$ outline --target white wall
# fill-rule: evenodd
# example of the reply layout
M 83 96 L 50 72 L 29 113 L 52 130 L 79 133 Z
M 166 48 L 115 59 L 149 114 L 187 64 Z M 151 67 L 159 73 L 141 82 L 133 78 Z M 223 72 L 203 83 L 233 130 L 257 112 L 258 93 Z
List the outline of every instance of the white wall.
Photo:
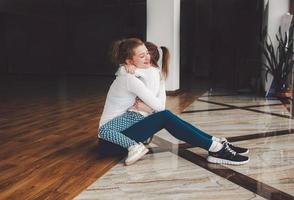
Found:
M 281 19 L 284 14 L 289 12 L 290 2 L 290 0 L 269 0 L 265 0 L 265 4 L 269 1 L 269 7 L 268 26 L 268 33 L 271 38 L 273 42 L 274 46 L 277 46 L 277 42 L 275 38 L 276 33 L 278 33 L 278 30 L 281 23 Z M 265 91 L 267 91 L 270 86 L 272 79 L 271 75 L 269 73 L 268 78 L 268 79 L 267 83 L 264 79 L 265 84 L 264 85 Z
M 269 7 L 268 26 L 268 32 L 271 38 L 275 38 L 275 35 L 278 31 L 279 27 L 281 23 L 281 19 L 284 14 L 289 12 L 289 8 L 290 0 L 269 0 Z M 277 44 L 276 40 L 273 40 L 273 43 Z
M 159 46 L 166 46 L 170 50 L 171 58 L 170 62 L 169 75 L 166 81 L 166 91 L 174 91 L 180 88 L 180 69 L 179 71 L 180 63 L 180 0 L 147 0 L 147 41 L 151 41 Z

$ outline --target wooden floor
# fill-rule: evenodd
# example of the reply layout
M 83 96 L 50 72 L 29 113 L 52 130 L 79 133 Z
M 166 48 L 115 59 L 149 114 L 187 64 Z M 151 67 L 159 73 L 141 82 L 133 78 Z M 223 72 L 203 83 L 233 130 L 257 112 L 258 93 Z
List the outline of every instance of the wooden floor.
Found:
M 64 200 L 73 198 L 118 162 L 122 156 L 104 157 L 99 152 L 99 143 L 97 137 L 97 128 L 102 111 L 108 87 L 112 81 L 113 77 L 76 77 L 58 78 L 27 76 L 15 76 L 11 77 L 1 77 L 0 84 L 0 142 L 1 146 L 0 153 L 0 199 L 60 199 Z M 204 89 L 194 87 L 175 96 L 168 96 L 167 107 L 178 114 L 199 96 Z

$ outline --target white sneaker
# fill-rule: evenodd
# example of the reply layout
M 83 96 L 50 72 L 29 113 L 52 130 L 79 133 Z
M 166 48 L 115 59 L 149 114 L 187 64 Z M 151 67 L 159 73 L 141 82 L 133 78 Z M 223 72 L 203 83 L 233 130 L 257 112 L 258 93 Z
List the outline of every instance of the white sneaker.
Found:
M 128 155 L 125 161 L 125 165 L 129 165 L 133 164 L 138 160 L 144 156 L 149 150 L 150 149 L 147 149 L 142 143 L 138 143 L 140 144 L 132 145 L 132 146 L 128 148 Z

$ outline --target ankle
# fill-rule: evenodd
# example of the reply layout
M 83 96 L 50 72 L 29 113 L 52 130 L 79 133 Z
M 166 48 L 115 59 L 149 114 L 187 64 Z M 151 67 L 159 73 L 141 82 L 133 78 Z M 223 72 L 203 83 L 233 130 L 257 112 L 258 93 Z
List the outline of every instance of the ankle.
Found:
M 212 140 L 217 142 L 221 142 L 221 139 L 217 137 L 213 136 L 212 136 L 211 140 L 212 138 Z
M 212 143 L 208 151 L 212 152 L 216 152 L 220 151 L 223 147 L 223 144 L 219 142 L 213 141 L 212 142 Z
M 137 146 L 141 146 L 140 145 L 139 143 L 136 143 L 128 147 L 128 151 L 130 151 Z

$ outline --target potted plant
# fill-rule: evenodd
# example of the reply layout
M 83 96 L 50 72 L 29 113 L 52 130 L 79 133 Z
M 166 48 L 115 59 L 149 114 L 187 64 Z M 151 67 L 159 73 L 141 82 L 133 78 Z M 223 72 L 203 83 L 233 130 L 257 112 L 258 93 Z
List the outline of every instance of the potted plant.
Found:
M 265 58 L 265 62 L 263 64 L 266 72 L 265 76 L 267 81 L 268 72 L 273 76 L 273 83 L 275 94 L 279 97 L 283 96 L 287 96 L 288 84 L 288 80 L 289 74 L 291 74 L 294 63 L 293 40 L 293 33 L 294 25 L 292 24 L 289 30 L 289 34 L 281 32 L 281 27 L 279 27 L 279 31 L 276 37 L 278 43 L 275 49 L 271 39 L 267 34 L 264 38 L 263 42 L 261 46 L 262 52 Z

